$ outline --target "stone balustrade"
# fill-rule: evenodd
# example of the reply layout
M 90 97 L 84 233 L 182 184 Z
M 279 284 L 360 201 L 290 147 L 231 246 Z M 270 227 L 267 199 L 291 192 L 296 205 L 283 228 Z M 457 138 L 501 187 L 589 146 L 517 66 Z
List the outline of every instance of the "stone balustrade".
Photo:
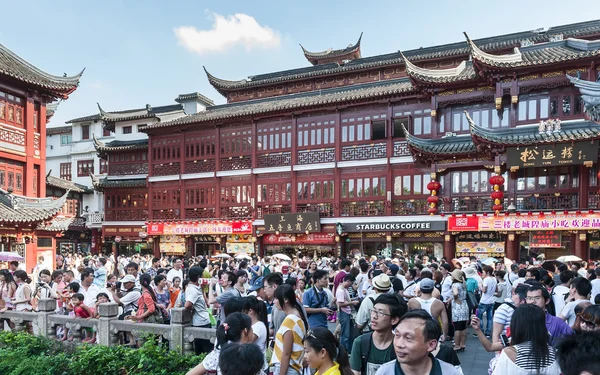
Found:
M 139 323 L 126 320 L 118 320 L 118 303 L 108 303 L 100 304 L 98 308 L 99 319 L 85 319 L 56 314 L 56 299 L 41 299 L 38 306 L 39 312 L 20 312 L 12 310 L 0 313 L 0 318 L 10 320 L 14 325 L 13 332 L 20 332 L 25 331 L 28 323 L 32 325 L 34 334 L 39 335 L 53 339 L 57 339 L 56 332 L 57 327 L 62 326 L 68 329 L 73 338 L 73 342 L 81 342 L 82 330 L 91 327 L 97 334 L 98 343 L 107 346 L 114 346 L 119 345 L 119 333 L 131 333 L 141 345 L 147 337 L 152 335 L 160 336 L 169 342 L 169 348 L 180 353 L 187 354 L 193 352 L 193 339 L 208 339 L 214 342 L 215 334 L 215 329 L 191 327 L 192 311 L 181 308 L 171 308 L 171 324 L 159 324 Z

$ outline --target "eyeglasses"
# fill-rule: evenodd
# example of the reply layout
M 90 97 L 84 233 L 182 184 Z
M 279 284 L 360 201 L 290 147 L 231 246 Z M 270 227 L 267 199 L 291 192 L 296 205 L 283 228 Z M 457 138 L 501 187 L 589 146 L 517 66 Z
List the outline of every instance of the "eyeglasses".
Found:
M 378 310 L 372 309 L 370 309 L 369 312 L 372 315 L 376 315 L 374 316 L 378 318 L 384 316 L 390 316 L 391 318 L 391 314 L 388 314 Z
M 539 296 L 529 297 L 530 296 L 526 297 L 526 301 L 530 302 L 534 302 L 541 301 L 543 298 L 543 296 Z

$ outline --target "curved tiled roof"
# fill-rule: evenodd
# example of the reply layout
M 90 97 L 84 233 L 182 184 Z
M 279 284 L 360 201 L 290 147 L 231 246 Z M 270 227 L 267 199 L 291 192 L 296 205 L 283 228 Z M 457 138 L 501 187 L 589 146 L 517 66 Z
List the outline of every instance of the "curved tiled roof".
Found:
M 41 223 L 37 226 L 37 230 L 53 231 L 57 231 L 61 232 L 66 231 L 70 229 L 77 229 L 81 230 L 85 228 L 85 221 L 83 218 L 69 217 L 54 217 L 50 222 L 46 223 Z
M 144 108 L 134 109 L 119 111 L 104 111 L 98 102 L 97 105 L 100 113 L 96 114 L 77 118 L 68 121 L 65 123 L 72 123 L 102 120 L 113 125 L 116 122 L 134 120 L 148 118 L 154 118 L 161 114 L 181 111 L 183 114 L 183 108 L 182 104 L 177 104 L 153 107 L 148 105 Z
M 93 140 L 94 146 L 99 154 L 104 154 L 112 152 L 132 151 L 139 150 L 146 150 L 148 147 L 148 140 L 144 139 L 127 141 L 114 140 L 110 142 L 105 143 L 97 139 L 95 135 L 93 135 Z
M 463 81 L 468 81 L 477 78 L 477 74 L 471 62 L 464 61 L 457 67 L 446 69 L 428 69 L 419 67 L 414 64 L 400 52 L 403 58 L 403 61 L 406 67 L 407 74 L 414 79 L 421 82 L 438 84 L 451 83 Z
M 267 114 L 285 111 L 298 110 L 341 103 L 371 99 L 381 97 L 391 97 L 414 91 L 414 87 L 407 78 L 339 88 L 329 89 L 298 94 L 294 94 L 210 107 L 207 110 L 171 121 L 155 123 L 145 126 L 140 130 L 147 130 L 187 124 L 248 117 L 260 114 Z
M 90 174 L 92 178 L 92 183 L 95 190 L 99 191 L 103 191 L 107 188 L 128 188 L 145 187 L 147 186 L 146 179 L 139 179 L 117 180 L 109 180 L 106 178 L 100 179 Z
M 181 94 L 174 100 L 179 103 L 180 103 L 191 100 L 198 100 L 202 102 L 207 106 L 211 106 L 215 104 L 213 100 L 198 92 L 194 92 L 192 93 L 185 94 Z
M 596 139 L 600 138 L 600 126 L 594 122 L 585 120 L 566 123 L 561 123 L 561 129 L 553 132 L 539 132 L 539 125 L 525 126 L 519 126 L 515 128 L 501 129 L 486 129 L 476 125 L 467 113 L 466 116 L 470 124 L 470 131 L 474 141 L 478 144 L 490 144 L 500 146 L 523 146 L 547 143 L 556 143 Z
M 363 34 L 361 32 L 359 39 L 355 44 L 351 44 L 345 48 L 341 49 L 334 50 L 330 48 L 324 51 L 316 52 L 311 52 L 307 50 L 300 44 L 305 57 L 310 63 L 314 65 L 318 65 L 320 60 L 323 59 L 339 58 L 343 60 L 345 56 L 349 60 L 355 59 L 356 57 L 360 58 L 360 49 L 361 41 Z
M 420 138 L 410 134 L 404 126 L 403 126 L 406 137 L 407 143 L 415 159 L 420 160 L 426 159 L 426 156 L 456 156 L 460 155 L 473 154 L 477 152 L 477 147 L 470 135 L 463 135 L 448 137 L 433 139 Z
M 85 193 L 90 192 L 90 189 L 87 187 L 58 177 L 52 176 L 49 173 L 46 177 L 46 181 L 47 185 L 55 187 L 60 189 L 69 190 L 78 193 Z M 48 172 L 51 173 L 51 170 Z
M 55 76 L 45 72 L 26 61 L 8 49 L 5 45 L 0 44 L 0 74 L 7 76 L 22 82 L 28 84 L 47 90 L 57 96 L 65 98 L 78 87 L 79 81 L 85 69 L 75 76 L 66 77 Z
M 67 199 L 68 191 L 61 197 L 57 199 L 51 198 L 34 198 L 17 196 L 0 189 L 0 222 L 9 223 L 25 223 L 38 222 L 50 219 L 61 210 Z
M 276 72 L 251 76 L 246 79 L 232 81 L 218 78 L 207 72 L 208 80 L 218 92 L 225 96 L 227 92 L 245 88 L 273 84 L 290 81 L 372 68 L 382 66 L 402 64 L 402 60 L 398 53 L 391 53 L 352 60 L 348 64 L 341 65 L 334 63 Z M 558 35 L 564 38 L 580 38 L 596 36 L 600 35 L 600 20 L 584 22 L 553 27 L 546 30 L 532 30 L 472 40 L 480 50 L 487 52 L 504 50 L 521 46 L 522 42 L 526 40 L 535 43 L 543 43 L 548 42 Z M 470 45 L 466 40 L 461 42 L 404 51 L 405 55 L 414 61 L 419 61 L 460 56 L 467 57 L 471 51 Z
M 48 127 L 46 130 L 46 135 L 65 134 L 71 134 L 72 132 L 72 128 L 71 124 L 66 126 L 54 127 Z

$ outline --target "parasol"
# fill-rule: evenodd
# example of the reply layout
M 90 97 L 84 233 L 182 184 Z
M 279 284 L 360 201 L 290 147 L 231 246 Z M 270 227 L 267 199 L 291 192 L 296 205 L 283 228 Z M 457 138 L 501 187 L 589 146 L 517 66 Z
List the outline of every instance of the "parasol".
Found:
M 248 260 L 253 259 L 251 257 L 244 253 L 241 253 L 235 256 L 236 259 L 246 259 Z
M 509 259 L 505 257 L 504 260 L 504 264 L 507 268 L 511 266 L 513 264 L 512 260 Z
M 567 255 L 556 258 L 558 259 L 556 260 L 564 263 L 565 262 L 578 262 L 582 261 L 582 259 L 576 256 L 572 255 Z
M 563 262 L 556 260 L 547 260 L 542 263 L 541 267 L 550 272 L 555 272 L 555 266 L 558 265 L 563 264 Z
M 288 256 L 284 254 L 278 253 L 280 254 L 276 254 L 272 256 L 275 258 L 277 258 L 286 261 L 291 261 L 291 258 Z
M 459 260 L 457 261 L 460 261 L 463 265 L 467 265 L 470 264 L 470 258 L 468 257 L 461 257 L 457 259 Z
M 498 262 L 498 260 L 494 258 L 487 258 L 481 261 L 481 263 L 485 265 L 492 265 Z
M 23 262 L 25 259 L 20 255 L 14 252 L 0 252 L 0 261 L 7 262 L 16 261 Z
M 227 259 L 231 257 L 230 255 L 226 254 L 220 254 L 213 257 L 214 258 L 220 258 Z

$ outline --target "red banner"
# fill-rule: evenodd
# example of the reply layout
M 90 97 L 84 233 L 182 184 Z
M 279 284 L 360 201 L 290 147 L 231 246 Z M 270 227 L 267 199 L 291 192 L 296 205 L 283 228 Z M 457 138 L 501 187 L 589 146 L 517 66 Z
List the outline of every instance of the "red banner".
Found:
M 587 231 L 600 229 L 600 213 L 568 213 L 566 214 L 552 214 L 520 215 L 512 214 L 508 216 L 504 215 L 492 216 L 476 216 L 478 217 L 467 216 L 463 217 L 459 216 L 448 218 L 448 231 L 537 231 L 542 230 L 546 231 L 551 230 L 582 230 Z
M 471 217 L 448 217 L 448 231 L 474 230 L 479 230 L 479 218 L 470 216 Z
M 236 221 L 228 222 L 215 221 L 213 222 L 191 222 L 171 223 L 167 222 L 163 223 L 148 223 L 148 235 L 208 235 L 231 234 L 252 234 L 252 225 L 251 221 Z
M 331 245 L 335 243 L 335 233 L 312 233 L 307 235 L 305 234 L 299 234 L 295 235 L 289 234 L 279 234 L 281 235 L 271 234 L 265 235 L 263 238 L 263 244 L 268 245 L 303 244 L 318 244 Z

